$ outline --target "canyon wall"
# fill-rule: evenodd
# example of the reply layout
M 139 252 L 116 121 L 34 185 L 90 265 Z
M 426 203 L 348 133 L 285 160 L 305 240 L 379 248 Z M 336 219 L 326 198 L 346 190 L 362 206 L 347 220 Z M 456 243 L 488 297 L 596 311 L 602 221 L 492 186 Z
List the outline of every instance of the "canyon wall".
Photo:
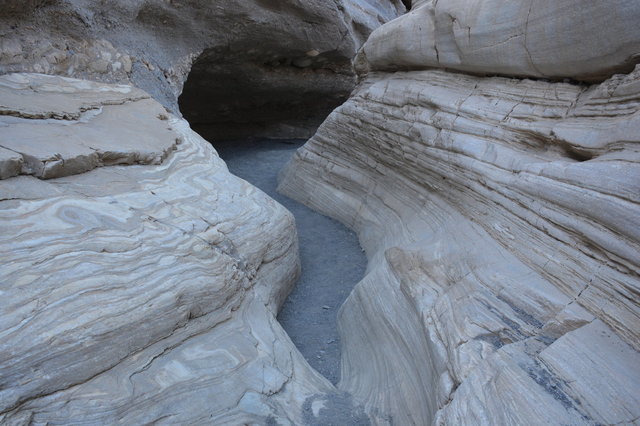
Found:
M 297 240 L 292 214 L 256 188 L 230 174 L 209 143 L 190 130 L 187 122 L 170 114 L 146 93 L 126 85 L 108 85 L 54 76 L 15 74 L 0 77 L 0 226 L 1 290 L 0 334 L 0 424 L 53 424 L 232 423 L 303 422 L 304 400 L 332 391 L 332 385 L 308 366 L 274 318 L 275 314 L 299 275 Z
M 338 0 L 334 1 L 264 0 L 214 2 L 199 0 L 121 0 L 106 2 L 91 0 L 44 0 L 20 2 L 3 2 L 0 11 L 0 74 L 10 72 L 30 72 L 52 74 L 104 82 L 131 84 L 146 91 L 175 114 L 183 114 L 201 132 L 218 139 L 252 136 L 309 136 L 332 109 L 344 101 L 354 87 L 355 77 L 350 62 L 361 44 L 373 29 L 405 11 L 400 0 Z M 184 92 L 183 96 L 178 107 L 178 96 Z
M 211 120 L 234 108 L 231 118 L 244 117 L 245 124 L 229 119 L 213 136 L 220 139 L 239 126 L 241 136 L 265 129 L 272 136 L 311 131 L 352 90 L 355 80 L 350 59 L 373 28 L 405 11 L 399 0 L 311 2 L 265 0 L 225 2 L 147 0 L 103 2 L 84 0 L 33 0 L 22 2 L 0 1 L 0 151 L 0 325 L 0 424 L 141 423 L 220 424 L 297 424 L 318 422 L 329 405 L 337 402 L 344 417 L 353 409 L 327 380 L 311 369 L 274 318 L 299 275 L 297 236 L 291 214 L 260 191 L 230 174 L 209 143 L 193 132 L 180 116 L 178 98 L 189 75 L 193 91 L 180 102 L 191 119 L 198 113 Z M 296 109 L 307 113 L 299 126 L 276 126 L 289 111 L 263 118 L 281 97 L 297 102 Z M 231 105 L 210 96 L 219 88 L 230 89 Z M 210 86 L 200 94 L 198 85 Z
M 601 81 L 616 72 L 630 72 L 640 60 L 638 49 L 640 38 L 636 24 L 640 18 L 640 12 L 634 0 L 613 0 L 605 3 L 597 0 L 538 0 L 505 2 L 486 0 L 418 0 L 409 13 L 373 32 L 362 53 L 368 58 L 367 65 L 376 70 L 420 69 L 435 67 L 481 74 L 536 77 Z
M 356 229 L 369 259 L 368 272 L 343 306 L 339 319 L 343 344 L 341 389 L 351 392 L 376 424 L 635 424 L 640 417 L 640 257 L 640 155 L 640 67 L 632 68 L 638 62 L 640 29 L 636 24 L 640 9 L 635 2 L 517 1 L 500 8 L 492 1 L 457 2 L 440 0 L 414 2 L 411 12 L 375 30 L 356 59 L 362 82 L 346 103 L 333 112 L 310 141 L 298 151 L 282 175 L 280 191 Z M 485 74 L 567 79 L 556 81 L 492 77 Z
M 640 127 L 639 8 L 633 1 L 490 1 L 418 0 L 408 13 L 373 32 L 354 60 L 361 82 L 347 103 L 334 111 L 282 174 L 281 191 L 356 229 L 369 258 L 368 272 L 341 310 L 342 380 L 338 390 L 308 366 L 274 318 L 299 273 L 297 239 L 291 214 L 261 192 L 231 175 L 211 147 L 178 116 L 178 109 L 215 137 L 304 135 L 311 131 L 323 114 L 343 100 L 356 82 L 350 59 L 373 28 L 403 11 L 402 1 L 233 1 L 222 4 L 195 0 L 98 2 L 87 0 L 34 0 L 22 2 L 0 1 L 0 73 L 29 72 L 0 76 L 0 423 L 108 423 L 323 424 L 318 417 L 329 405 L 344 405 L 351 393 L 374 424 L 634 424 L 640 417 L 640 266 L 639 149 Z

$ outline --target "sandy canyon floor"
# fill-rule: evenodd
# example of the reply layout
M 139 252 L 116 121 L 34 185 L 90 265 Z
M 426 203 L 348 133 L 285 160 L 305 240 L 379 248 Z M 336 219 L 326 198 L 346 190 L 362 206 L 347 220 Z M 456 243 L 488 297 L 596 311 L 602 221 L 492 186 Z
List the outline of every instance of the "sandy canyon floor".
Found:
M 361 249 L 356 235 L 337 221 L 320 214 L 276 191 L 278 173 L 297 149 L 304 144 L 305 140 L 277 140 L 260 139 L 243 141 L 213 142 L 214 146 L 228 166 L 231 172 L 256 186 L 283 205 L 295 216 L 299 239 L 302 270 L 301 277 L 279 313 L 278 319 L 310 365 L 336 385 L 340 378 L 340 338 L 337 331 L 336 320 L 338 310 L 357 282 L 363 277 L 366 266 L 366 258 Z

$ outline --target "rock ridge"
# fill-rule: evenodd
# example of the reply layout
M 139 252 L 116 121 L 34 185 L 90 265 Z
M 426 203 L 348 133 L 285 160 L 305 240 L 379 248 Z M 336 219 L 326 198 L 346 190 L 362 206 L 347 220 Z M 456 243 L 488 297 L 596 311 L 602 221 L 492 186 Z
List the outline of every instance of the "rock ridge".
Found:
M 126 86 L 104 86 L 94 83 L 60 77 L 41 75 L 10 74 L 0 77 L 0 164 L 0 179 L 21 175 L 31 175 L 43 179 L 49 179 L 81 173 L 106 165 L 129 164 L 160 164 L 181 142 L 168 124 L 169 113 L 142 91 Z M 58 134 L 65 134 L 68 139 L 62 143 L 54 137 Z M 119 123 L 116 128 L 106 129 L 114 123 Z M 145 134 L 138 131 L 141 127 L 146 129 Z
M 635 23 L 640 18 L 640 12 L 633 0 L 618 0 L 606 3 L 595 0 L 582 1 L 568 0 L 557 1 L 543 0 L 515 1 L 507 4 L 492 0 L 447 0 L 422 0 L 415 3 L 408 13 L 375 30 L 361 50 L 357 63 L 373 71 L 416 70 L 431 68 L 442 68 L 483 75 L 496 75 L 553 79 L 571 79 L 590 82 L 601 82 L 614 74 L 631 72 L 640 61 L 637 47 L 640 43 L 640 31 Z

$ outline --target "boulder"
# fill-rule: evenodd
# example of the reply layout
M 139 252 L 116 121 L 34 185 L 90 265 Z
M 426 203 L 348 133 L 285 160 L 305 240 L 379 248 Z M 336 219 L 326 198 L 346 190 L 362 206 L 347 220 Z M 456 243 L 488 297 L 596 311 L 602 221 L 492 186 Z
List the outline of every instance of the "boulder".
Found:
M 595 82 L 603 81 L 615 73 L 629 73 L 640 60 L 638 49 L 640 42 L 640 10 L 635 0 L 615 0 L 604 2 L 597 0 L 537 0 L 504 2 L 499 0 L 420 0 L 415 3 L 409 13 L 374 31 L 361 52 L 371 70 L 395 70 L 443 68 L 485 75 L 525 76 L 552 79 L 571 79 Z

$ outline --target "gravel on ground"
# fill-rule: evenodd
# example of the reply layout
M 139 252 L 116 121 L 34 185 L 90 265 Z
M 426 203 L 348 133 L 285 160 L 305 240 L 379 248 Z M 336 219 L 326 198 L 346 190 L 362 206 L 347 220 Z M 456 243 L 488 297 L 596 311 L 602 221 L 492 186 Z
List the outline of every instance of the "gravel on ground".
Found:
M 366 258 L 354 233 L 339 222 L 315 212 L 303 205 L 276 192 L 278 173 L 298 148 L 304 144 L 305 140 L 279 140 L 255 139 L 251 140 L 224 142 L 213 142 L 214 146 L 232 173 L 252 183 L 291 211 L 295 218 L 298 232 L 302 270 L 301 277 L 278 315 L 278 320 L 310 365 L 336 385 L 340 378 L 340 343 L 336 323 L 337 312 L 357 282 L 365 275 Z

